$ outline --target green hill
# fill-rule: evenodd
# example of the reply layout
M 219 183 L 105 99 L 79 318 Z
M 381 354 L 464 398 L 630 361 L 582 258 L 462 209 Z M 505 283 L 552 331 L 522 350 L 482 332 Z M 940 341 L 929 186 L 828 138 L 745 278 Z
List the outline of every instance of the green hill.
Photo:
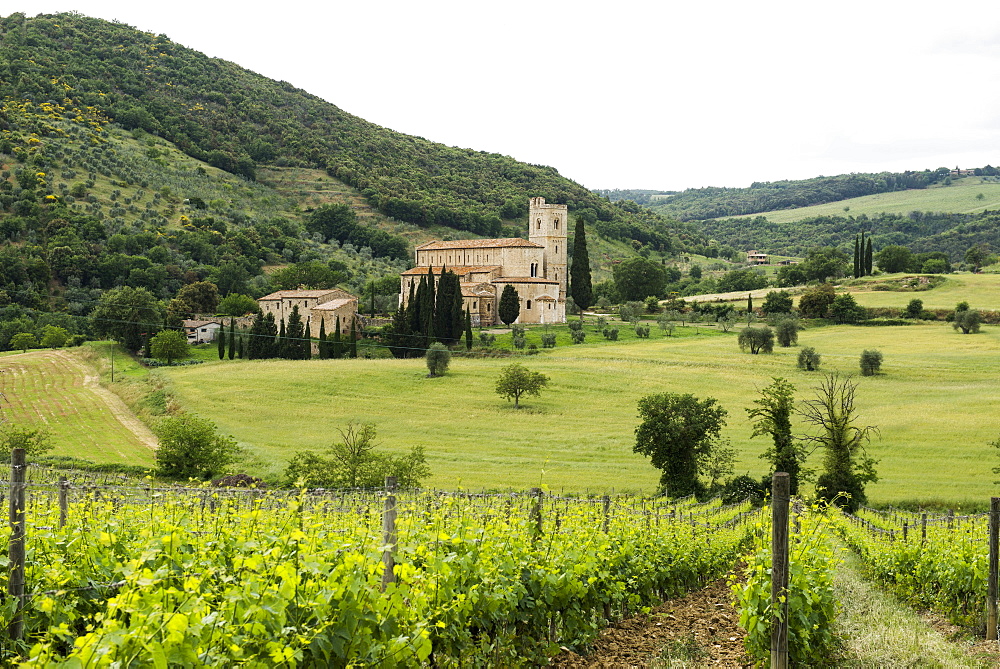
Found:
M 409 265 L 412 245 L 431 239 L 524 234 L 529 195 L 570 205 L 571 218 L 587 222 L 597 278 L 606 274 L 614 260 L 635 254 L 642 247 L 666 256 L 707 246 L 695 228 L 627 203 L 615 204 L 560 176 L 554 168 L 521 163 L 507 156 L 445 146 L 378 127 L 308 93 L 131 27 L 70 13 L 29 18 L 19 13 L 0 19 L 0 256 L 0 350 L 14 332 L 55 324 L 86 333 L 85 317 L 105 291 L 117 286 L 144 287 L 166 303 L 186 284 L 207 279 L 217 284 L 221 294 L 240 293 L 256 297 L 281 287 L 334 283 L 358 293 L 378 279 L 386 307 L 392 305 L 393 277 Z M 310 226 L 310 212 L 323 205 L 347 205 L 350 224 L 329 240 Z

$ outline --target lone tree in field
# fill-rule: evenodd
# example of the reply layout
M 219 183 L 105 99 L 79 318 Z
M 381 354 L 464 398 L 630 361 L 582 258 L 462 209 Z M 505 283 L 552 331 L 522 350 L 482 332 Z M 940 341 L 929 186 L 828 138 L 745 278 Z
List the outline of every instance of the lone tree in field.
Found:
M 541 388 L 545 387 L 550 379 L 542 373 L 531 371 L 519 363 L 514 363 L 503 368 L 500 376 L 497 380 L 495 390 L 497 394 L 509 400 L 513 399 L 515 409 L 519 408 L 519 400 L 522 395 L 528 395 L 539 396 Z
M 871 350 L 865 349 L 860 356 L 860 368 L 863 376 L 873 376 L 880 372 L 883 356 L 881 352 L 877 350 Z
M 981 313 L 977 310 L 969 308 L 968 303 L 964 302 L 959 304 L 955 311 L 952 325 L 955 330 L 961 330 L 963 334 L 979 333 L 982 320 Z
M 780 346 L 785 347 L 789 347 L 797 343 L 798 337 L 798 322 L 795 318 L 789 317 L 785 317 L 778 321 L 775 327 L 777 340 Z
M 589 259 L 584 222 L 578 215 L 575 228 L 572 264 L 570 268 L 570 293 L 575 303 L 580 310 L 580 320 L 584 320 L 584 311 L 593 304 L 593 291 Z
M 442 376 L 446 373 L 448 367 L 450 362 L 451 352 L 445 345 L 439 342 L 434 342 L 428 349 L 426 355 L 426 364 L 429 371 L 428 377 L 432 378 Z
M 821 355 L 816 351 L 814 347 L 805 347 L 800 352 L 798 356 L 797 363 L 799 368 L 805 371 L 817 371 L 821 363 Z
M 150 356 L 157 359 L 164 360 L 169 366 L 174 360 L 188 357 L 190 354 L 190 348 L 186 337 L 182 332 L 175 330 L 164 330 L 155 335 L 150 341 Z
M 877 461 L 866 454 L 864 446 L 869 440 L 872 433 L 878 434 L 877 428 L 873 426 L 859 427 L 855 403 L 856 384 L 848 377 L 843 379 L 836 375 L 828 375 L 815 391 L 815 399 L 804 402 L 798 410 L 798 414 L 809 424 L 817 428 L 818 434 L 806 435 L 804 439 L 822 448 L 824 452 L 823 471 L 816 483 L 816 490 L 819 498 L 853 511 L 866 502 L 865 484 L 879 480 L 875 469 Z
M 766 435 L 772 437 L 773 445 L 760 456 L 771 464 L 772 472 L 785 472 L 789 474 L 790 494 L 794 495 L 798 493 L 800 468 L 806 457 L 805 453 L 796 443 L 792 435 L 791 416 L 794 411 L 794 386 L 783 378 L 775 377 L 772 384 L 762 390 L 759 399 L 754 400 L 755 407 L 747 408 L 748 417 L 754 421 L 751 438 Z
M 9 348 L 12 350 L 21 349 L 24 353 L 30 348 L 36 348 L 38 345 L 35 335 L 32 333 L 21 332 L 23 333 L 18 333 L 11 337 L 8 343 Z
M 766 295 L 761 308 L 762 312 L 766 314 L 791 313 L 793 308 L 793 299 L 791 295 L 788 291 L 771 291 Z
M 747 327 L 740 331 L 738 338 L 738 343 L 741 350 L 749 350 L 750 354 L 769 353 L 773 352 L 774 340 L 774 333 L 770 327 L 764 326 L 762 327 Z
M 516 321 L 519 315 L 520 309 L 520 302 L 517 290 L 511 284 L 506 284 L 502 292 L 498 308 L 498 316 L 504 324 L 509 325 Z
M 689 394 L 660 393 L 640 398 L 638 409 L 642 421 L 635 431 L 636 439 L 633 451 L 651 458 L 651 464 L 661 471 L 660 484 L 665 494 L 672 498 L 701 492 L 703 487 L 698 478 L 699 462 L 711 457 L 725 422 L 726 410 L 718 405 L 714 398 L 700 400 Z

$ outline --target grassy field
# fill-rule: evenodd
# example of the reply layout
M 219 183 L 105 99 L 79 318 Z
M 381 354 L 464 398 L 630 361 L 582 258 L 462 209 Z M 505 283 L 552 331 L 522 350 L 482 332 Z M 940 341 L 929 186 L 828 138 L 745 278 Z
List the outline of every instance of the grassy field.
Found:
M 925 189 L 884 193 L 806 207 L 748 215 L 739 218 L 752 218 L 762 215 L 772 222 L 785 223 L 818 216 L 874 215 L 882 212 L 904 214 L 914 211 L 926 211 L 952 213 L 971 213 L 1000 208 L 1000 182 L 985 182 L 983 177 L 972 177 L 956 178 L 950 186 L 936 186 Z M 981 193 L 985 196 L 981 200 L 976 197 Z
M 446 377 L 427 380 L 422 360 L 384 360 L 215 362 L 168 371 L 180 404 L 212 420 L 250 449 L 269 472 L 276 473 L 293 451 L 326 447 L 349 421 L 374 421 L 385 448 L 400 451 L 422 444 L 434 473 L 429 484 L 440 487 L 496 488 L 546 485 L 555 490 L 653 490 L 659 473 L 632 451 L 637 399 L 654 392 L 682 392 L 715 397 L 730 413 L 725 435 L 740 454 L 737 473 L 764 474 L 758 455 L 766 446 L 764 439 L 751 440 L 745 409 L 774 376 L 785 376 L 797 386 L 800 400 L 810 397 L 820 375 L 799 371 L 794 364 L 799 348 L 778 349 L 771 355 L 750 356 L 739 351 L 734 333 L 704 333 L 700 335 L 668 338 L 660 336 L 613 345 L 565 346 L 524 361 L 551 378 L 550 387 L 518 412 L 493 392 L 493 383 L 505 359 L 455 359 Z M 1000 329 L 987 327 L 979 336 L 959 335 L 943 322 L 896 328 L 825 327 L 802 331 L 799 345 L 817 347 L 826 372 L 857 373 L 860 351 L 876 347 L 885 355 L 884 375 L 858 379 L 857 404 L 862 422 L 880 427 L 881 437 L 870 449 L 878 459 L 881 481 L 869 489 L 875 502 L 942 499 L 957 505 L 997 493 L 991 468 L 1000 462 L 988 443 L 1000 436 L 1000 415 L 996 410 L 995 381 L 1000 371 Z
M 69 455 L 85 458 L 94 462 L 151 465 L 154 459 L 153 451 L 142 443 L 116 416 L 100 388 L 95 388 L 96 379 L 86 379 L 90 372 L 76 360 L 75 352 L 43 350 L 0 357 L 0 389 L 7 401 L 0 400 L 0 416 L 13 424 L 43 426 L 52 433 L 53 455 Z
M 947 275 L 945 283 L 931 290 L 921 291 L 878 291 L 870 289 L 875 283 L 847 287 L 860 305 L 868 307 L 894 307 L 905 308 L 911 299 L 921 299 L 925 309 L 953 309 L 958 302 L 967 301 L 974 308 L 989 310 L 1000 310 L 1000 274 L 985 274 L 958 273 Z M 892 274 L 874 277 L 873 281 L 891 280 L 910 275 L 900 274 Z

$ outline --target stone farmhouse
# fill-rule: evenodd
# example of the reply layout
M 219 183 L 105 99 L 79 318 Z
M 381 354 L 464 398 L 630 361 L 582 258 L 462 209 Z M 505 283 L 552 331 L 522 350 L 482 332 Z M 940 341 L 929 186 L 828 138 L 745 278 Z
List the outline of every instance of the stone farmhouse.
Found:
M 349 335 L 352 321 L 357 319 L 358 298 L 345 291 L 338 289 L 323 289 L 317 290 L 297 289 L 277 291 L 257 300 L 263 314 L 273 313 L 276 324 L 283 321 L 287 324 L 287 319 L 294 306 L 298 307 L 303 324 L 309 322 L 309 335 L 318 338 L 321 322 L 325 323 L 325 332 L 328 336 L 334 333 L 338 316 L 342 336 Z
M 497 310 L 501 294 L 506 285 L 512 285 L 517 291 L 520 301 L 520 313 L 516 323 L 561 323 L 566 321 L 568 210 L 566 205 L 546 204 L 543 197 L 532 197 L 529 201 L 529 238 L 485 239 L 428 242 L 415 248 L 415 267 L 401 274 L 400 303 L 405 307 L 412 287 L 415 292 L 421 278 L 432 271 L 437 280 L 445 269 L 459 275 L 465 309 L 469 311 L 473 326 L 491 326 L 498 323 Z

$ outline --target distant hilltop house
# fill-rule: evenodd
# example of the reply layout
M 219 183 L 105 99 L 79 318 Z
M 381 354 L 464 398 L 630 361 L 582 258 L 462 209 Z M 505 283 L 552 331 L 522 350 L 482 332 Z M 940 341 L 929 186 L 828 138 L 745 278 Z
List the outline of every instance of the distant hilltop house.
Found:
M 753 250 L 747 252 L 747 263 L 753 265 L 765 265 L 770 264 L 768 254 Z
M 183 320 L 182 327 L 187 337 L 188 343 L 194 345 L 207 343 L 215 340 L 218 332 L 222 325 L 221 321 L 217 320 Z
M 529 201 L 529 238 L 483 239 L 429 242 L 415 248 L 415 267 L 402 273 L 400 292 L 401 306 L 406 307 L 412 287 L 415 292 L 421 278 L 433 272 L 436 282 L 445 269 L 459 275 L 464 306 L 470 314 L 473 326 L 492 326 L 498 322 L 497 310 L 500 297 L 505 286 L 512 285 L 517 291 L 520 301 L 520 313 L 516 323 L 561 323 L 566 321 L 568 212 L 567 205 L 546 204 L 543 197 L 532 197 Z
M 325 323 L 325 332 L 328 336 L 334 333 L 338 317 L 342 336 L 348 334 L 352 323 L 357 317 L 358 298 L 345 291 L 338 289 L 322 289 L 316 290 L 297 289 L 277 291 L 257 300 L 263 315 L 270 313 L 274 315 L 276 325 L 284 321 L 287 327 L 287 319 L 293 308 L 297 305 L 303 324 L 309 322 L 309 335 L 317 338 L 320 331 L 321 323 Z

